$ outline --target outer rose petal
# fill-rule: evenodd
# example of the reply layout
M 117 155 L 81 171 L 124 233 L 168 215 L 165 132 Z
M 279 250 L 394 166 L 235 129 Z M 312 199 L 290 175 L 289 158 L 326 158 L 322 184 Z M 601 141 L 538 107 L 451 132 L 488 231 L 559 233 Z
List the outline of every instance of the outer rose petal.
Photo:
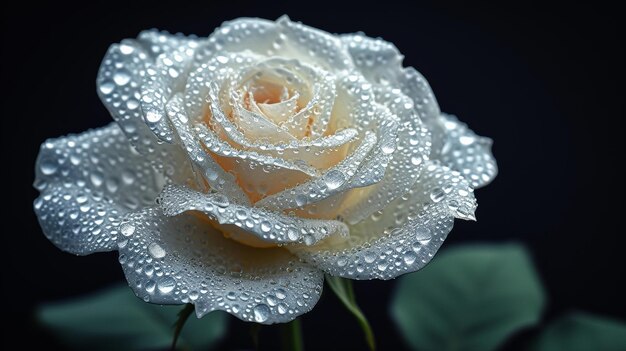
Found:
M 349 50 L 355 64 L 363 75 L 373 83 L 401 88 L 402 92 L 413 100 L 415 110 L 433 133 L 433 147 L 430 159 L 439 159 L 446 165 L 461 172 L 465 177 L 469 179 L 473 187 L 483 187 L 493 180 L 497 174 L 497 166 L 490 149 L 492 143 L 490 139 L 478 136 L 453 116 L 442 114 L 432 91 L 425 78 L 412 67 L 402 68 L 403 57 L 394 45 L 381 39 L 373 39 L 361 34 L 342 35 L 342 40 Z
M 293 22 L 286 16 L 282 16 L 276 22 L 258 18 L 240 18 L 232 21 L 226 22 L 211 35 L 207 44 L 200 47 L 196 56 L 195 62 L 206 62 L 210 58 L 220 53 L 227 52 L 233 53 L 248 50 L 266 56 L 280 56 L 298 59 L 308 63 L 315 63 L 326 68 L 337 70 L 349 69 L 351 58 L 339 39 L 329 33 L 299 23 Z
M 348 223 L 357 223 L 375 212 L 384 208 L 391 202 L 411 189 L 417 180 L 429 158 L 431 143 L 430 133 L 420 120 L 413 108 L 413 101 L 395 89 L 380 86 L 375 88 L 377 101 L 395 113 L 399 119 L 397 147 L 384 173 L 384 177 L 380 182 L 364 188 L 354 189 L 349 206 L 343 211 L 342 215 Z
M 56 246 L 65 251 L 80 255 L 101 251 L 109 251 L 115 249 L 115 241 L 118 234 L 117 226 L 121 217 L 126 213 L 149 204 L 153 204 L 165 180 L 164 176 L 154 170 L 149 159 L 138 154 L 130 146 L 126 137 L 114 122 L 106 127 L 79 134 L 46 141 L 42 146 L 36 165 L 36 177 L 35 186 L 41 191 L 41 195 L 35 200 L 34 206 L 44 233 Z
M 327 239 L 312 247 L 294 246 L 287 247 L 304 260 L 330 274 L 351 279 L 391 279 L 403 274 L 418 270 L 427 264 L 441 245 L 452 228 L 454 218 L 472 219 L 476 204 L 473 194 L 473 190 L 460 174 L 434 162 L 429 162 L 413 190 L 390 204 L 381 212 L 350 227 L 351 235 L 346 239 L 334 237 Z
M 235 225 L 243 230 L 265 242 L 272 243 L 303 243 L 307 245 L 311 245 L 328 236 L 333 235 L 347 236 L 349 232 L 348 227 L 342 222 L 334 220 L 321 220 L 300 218 L 266 210 L 260 208 L 244 206 L 233 204 L 224 196 L 218 193 L 208 194 L 201 193 L 187 188 L 174 186 L 167 186 L 161 194 L 160 200 L 163 211 L 167 216 L 174 216 L 189 211 L 199 211 L 208 215 L 212 219 L 216 220 L 221 224 Z
M 139 212 L 128 214 L 120 228 L 124 235 L 118 235 L 119 259 L 128 281 L 138 297 L 148 302 L 163 304 L 176 304 L 191 303 L 195 305 L 198 318 L 214 310 L 224 310 L 243 320 L 267 324 L 287 322 L 312 309 L 319 298 L 322 290 L 323 276 L 321 272 L 299 260 L 282 248 L 264 249 L 252 248 L 227 239 L 201 219 L 191 215 L 167 217 L 156 208 L 147 208 Z
M 463 123 L 458 120 L 455 116 L 445 114 L 441 114 L 433 128 L 433 137 L 434 143 L 431 158 L 441 160 L 441 162 L 462 173 L 464 177 L 469 180 L 474 188 L 485 186 L 493 180 L 498 172 L 497 165 L 491 151 L 492 140 L 489 138 L 478 136 Z

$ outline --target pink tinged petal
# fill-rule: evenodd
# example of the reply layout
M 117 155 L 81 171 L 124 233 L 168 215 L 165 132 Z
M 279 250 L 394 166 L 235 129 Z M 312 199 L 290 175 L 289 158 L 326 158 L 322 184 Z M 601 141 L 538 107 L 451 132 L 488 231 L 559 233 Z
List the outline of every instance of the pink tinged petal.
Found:
M 333 220 L 326 220 L 304 219 L 258 208 L 239 205 L 230 202 L 227 197 L 218 193 L 205 194 L 184 187 L 172 186 L 167 186 L 160 195 L 160 201 L 164 214 L 168 216 L 175 216 L 188 211 L 198 211 L 206 214 L 212 219 L 217 220 L 219 224 L 235 225 L 265 242 L 270 243 L 301 243 L 307 245 L 312 245 L 325 237 L 334 235 L 347 236 L 350 232 L 344 223 Z
M 385 209 L 350 227 L 351 235 L 347 238 L 331 237 L 312 247 L 296 246 L 289 246 L 290 250 L 306 261 L 332 275 L 353 279 L 391 279 L 403 274 L 418 270 L 427 264 L 441 245 L 452 228 L 454 218 L 473 219 L 476 203 L 471 186 L 459 173 L 431 160 L 410 192 L 390 203 Z
M 152 167 L 149 159 L 138 154 L 130 145 L 127 139 L 118 126 L 113 123 L 106 127 L 47 141 L 42 146 L 36 164 L 36 175 L 35 186 L 41 193 L 34 203 L 35 210 L 44 233 L 56 246 L 65 251 L 80 255 L 115 249 L 115 242 L 119 232 L 118 223 L 124 214 L 154 203 L 157 196 L 166 180 L 165 174 L 158 172 Z
M 474 188 L 478 188 L 486 185 L 492 181 L 496 176 L 498 172 L 496 161 L 491 151 L 492 141 L 490 138 L 482 137 L 477 135 L 453 115 L 441 114 L 437 121 L 437 127 L 433 132 L 433 138 L 437 140 L 430 157 L 439 160 L 444 164 L 451 168 L 459 171 L 464 177 L 468 179 Z
M 148 302 L 163 304 L 194 303 L 197 316 L 201 317 L 214 310 L 223 310 L 245 321 L 267 324 L 288 322 L 311 310 L 318 300 L 322 291 L 323 276 L 320 271 L 302 262 L 281 248 L 263 249 L 249 247 L 225 238 L 203 220 L 191 215 L 181 215 L 174 217 L 165 217 L 158 208 L 147 208 L 141 211 L 130 214 L 126 217 L 120 227 L 122 231 L 126 230 L 129 235 L 118 235 L 119 259 L 130 286 L 138 297 Z

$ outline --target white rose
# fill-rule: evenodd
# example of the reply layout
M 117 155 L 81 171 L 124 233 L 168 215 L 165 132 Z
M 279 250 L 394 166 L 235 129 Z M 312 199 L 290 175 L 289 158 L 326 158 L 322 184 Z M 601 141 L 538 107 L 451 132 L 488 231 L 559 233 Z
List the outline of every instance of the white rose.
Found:
M 149 31 L 110 47 L 103 61 L 97 81 L 99 95 L 118 124 L 43 143 L 37 163 L 36 187 L 42 192 L 34 205 L 45 235 L 61 249 L 80 255 L 116 249 L 130 286 L 144 301 L 165 304 L 194 303 L 198 317 L 214 310 L 224 310 L 244 320 L 268 324 L 289 321 L 313 308 L 322 291 L 323 273 L 353 279 L 388 279 L 420 269 L 431 259 L 453 226 L 453 218 L 472 219 L 476 204 L 472 190 L 491 181 L 498 171 L 490 150 L 491 140 L 477 136 L 454 117 L 441 113 L 427 81 L 413 68 L 402 68 L 402 56 L 392 44 L 360 34 L 334 35 L 280 17 L 276 22 L 259 19 L 239 19 L 224 24 L 206 39 Z

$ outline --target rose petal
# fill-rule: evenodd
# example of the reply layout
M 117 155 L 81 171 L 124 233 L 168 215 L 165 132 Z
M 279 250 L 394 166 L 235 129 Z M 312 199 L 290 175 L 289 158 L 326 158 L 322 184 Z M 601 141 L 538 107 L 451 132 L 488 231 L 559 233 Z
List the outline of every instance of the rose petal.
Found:
M 457 172 L 435 162 L 430 161 L 414 187 L 408 194 L 395 200 L 379 213 L 350 227 L 351 234 L 349 238 L 334 237 L 325 239 L 315 246 L 289 246 L 288 248 L 304 260 L 330 274 L 351 279 L 392 279 L 402 274 L 418 270 L 427 264 L 434 255 L 452 228 L 454 218 L 474 219 L 473 215 L 476 205 L 472 189 L 466 179 Z
M 340 193 L 345 191 L 349 181 L 354 175 L 360 165 L 372 149 L 376 143 L 376 136 L 371 132 L 367 132 L 358 148 L 349 156 L 337 165 L 333 167 L 320 178 L 315 178 L 303 184 L 297 186 L 266 197 L 256 203 L 255 206 L 266 208 L 273 210 L 281 210 L 295 208 L 300 208 L 308 204 L 314 203 L 326 198 L 334 194 Z
M 145 72 L 145 67 L 150 58 L 148 54 L 144 51 L 140 44 L 133 40 L 125 40 L 118 44 L 114 44 L 110 46 L 101 64 L 97 79 L 98 93 L 103 103 L 107 108 L 115 121 L 120 125 L 130 141 L 141 153 L 146 154 L 161 148 L 156 137 L 150 130 L 145 123 L 142 116 L 140 107 L 141 93 L 141 86 Z
M 161 31 L 153 29 L 143 31 L 138 35 L 137 40 L 143 47 L 146 52 L 154 59 L 163 54 L 168 54 L 177 51 L 180 47 L 195 46 L 194 42 L 198 42 L 199 40 L 195 35 L 187 36 L 179 33 L 175 34 L 172 34 L 166 31 Z
M 141 89 L 142 98 L 141 101 L 141 106 L 145 122 L 153 132 L 156 135 L 162 140 L 171 143 L 174 139 L 174 132 L 166 117 L 165 106 L 167 102 L 175 93 L 183 91 L 185 86 L 193 57 L 194 51 L 198 44 L 196 41 L 189 40 L 175 49 L 169 50 L 159 55 L 154 63 L 148 63 L 146 66 L 146 72 Z
M 265 196 L 270 195 L 308 180 L 312 177 L 319 177 L 319 172 L 315 168 L 302 163 L 296 163 L 283 159 L 257 153 L 253 151 L 233 149 L 229 144 L 222 141 L 204 125 L 196 125 L 194 129 L 196 137 L 201 141 L 204 148 L 208 150 L 215 161 L 227 172 L 234 175 L 238 183 L 247 194 L 251 201 L 255 202 Z
M 492 140 L 489 138 L 478 136 L 463 123 L 461 122 L 453 115 L 441 114 L 437 121 L 437 128 L 433 128 L 433 149 L 431 154 L 431 158 L 440 160 L 442 163 L 462 173 L 471 183 L 473 187 L 478 188 L 486 185 L 494 179 L 498 172 L 497 165 L 491 151 Z
M 331 187 L 337 186 L 341 181 L 341 186 L 334 191 L 321 191 L 305 205 L 295 211 L 296 215 L 315 218 L 335 218 L 339 216 L 344 219 L 345 212 L 353 207 L 357 203 L 362 202 L 372 188 L 381 182 L 389 171 L 389 162 L 396 151 L 396 139 L 398 135 L 398 124 L 396 116 L 392 115 L 386 107 L 373 102 L 371 109 L 375 111 L 378 118 L 376 133 L 378 137 L 376 142 L 365 158 L 361 160 L 356 170 L 351 177 L 346 177 L 344 172 L 337 172 L 337 168 L 332 168 L 322 176 L 325 184 Z M 405 180 L 394 179 L 404 184 Z M 395 187 L 387 187 L 388 191 Z M 395 194 L 388 194 L 400 196 Z
M 249 200 L 242 190 L 237 184 L 233 175 L 224 171 L 202 147 L 199 141 L 188 124 L 188 119 L 182 101 L 182 94 L 177 94 L 166 104 L 166 110 L 170 121 L 176 129 L 180 144 L 184 146 L 189 158 L 200 171 L 204 178 L 211 188 L 221 192 L 236 202 L 244 204 L 248 204 Z
M 402 62 L 404 57 L 392 43 L 379 39 L 370 38 L 361 33 L 349 34 L 340 36 L 343 43 L 348 49 L 354 63 L 358 70 L 370 82 L 384 85 L 397 81 L 396 76 L 402 71 Z
M 160 202 L 164 212 L 168 216 L 174 216 L 187 211 L 199 211 L 208 215 L 221 224 L 231 224 L 243 229 L 253 235 L 266 242 L 273 243 L 303 243 L 307 245 L 311 245 L 328 236 L 332 235 L 347 236 L 349 232 L 347 227 L 344 223 L 333 220 L 326 220 L 304 219 L 258 208 L 238 205 L 230 202 L 226 196 L 217 193 L 213 194 L 204 194 L 187 188 L 169 185 L 165 187 L 160 196 Z
M 350 67 L 352 61 L 349 54 L 338 38 L 327 32 L 296 22 L 292 22 L 287 15 L 282 15 L 276 22 L 281 34 L 284 35 L 283 41 L 276 50 L 276 55 L 296 58 L 304 62 L 312 62 L 335 71 L 347 69 Z
M 391 89 L 380 85 L 375 90 L 376 101 L 385 105 L 389 110 L 394 112 L 400 121 L 398 131 L 397 146 L 385 170 L 384 177 L 380 182 L 368 187 L 354 189 L 351 202 L 343 212 L 342 216 L 348 223 L 356 223 L 387 206 L 391 202 L 411 189 L 415 183 L 429 158 L 431 143 L 430 133 L 422 123 L 414 109 L 412 100 L 405 96 L 397 89 Z
M 372 85 L 356 72 L 348 72 L 337 79 L 337 97 L 332 113 L 331 122 L 341 127 L 348 125 L 354 126 L 357 131 L 376 139 L 375 145 L 364 151 L 361 146 L 343 161 L 328 169 L 325 175 L 320 179 L 314 179 L 291 189 L 287 189 L 279 193 L 262 200 L 257 205 L 277 209 L 295 208 L 297 215 L 318 218 L 334 218 L 341 213 L 342 208 L 349 206 L 355 201 L 351 189 L 368 186 L 380 181 L 385 175 L 388 161 L 396 150 L 396 142 L 398 126 L 397 117 L 390 113 L 389 109 L 375 102 L 375 97 Z M 345 169 L 346 165 L 351 165 L 349 172 Z
M 275 58 L 267 60 L 249 53 L 241 53 L 233 54 L 223 53 L 219 56 L 214 57 L 191 72 L 185 92 L 185 106 L 191 120 L 198 120 L 203 116 L 208 116 L 209 122 L 220 138 L 229 143 L 235 148 L 251 150 L 260 154 L 265 154 L 299 163 L 303 163 L 319 169 L 325 169 L 336 164 L 345 157 L 349 145 L 358 134 L 354 128 L 335 128 L 334 134 L 299 140 L 295 139 L 288 142 L 278 142 L 270 143 L 266 140 L 250 139 L 225 115 L 231 108 L 227 98 L 221 96 L 220 82 L 226 85 L 225 89 L 229 90 L 229 84 L 238 84 L 230 79 L 242 80 L 245 72 L 255 65 L 264 69 L 274 69 L 282 71 L 281 64 L 289 64 L 297 71 L 303 71 L 306 67 L 281 59 Z M 320 122 L 326 123 L 321 111 L 330 111 L 330 106 L 323 105 L 317 106 L 317 102 L 328 101 L 332 102 L 334 98 L 334 87 L 323 88 L 322 82 L 317 82 L 319 92 L 312 92 L 313 96 L 307 105 L 298 112 L 302 115 L 319 107 L 318 115 Z M 325 132 L 325 129 L 319 129 L 315 123 L 311 134 Z M 280 128 L 274 134 L 287 133 L 284 129 Z M 254 111 L 255 104 L 250 104 Z M 207 96 L 211 97 L 207 104 Z M 291 137 L 285 135 L 282 139 Z M 293 82 L 298 80 L 292 77 Z M 257 117 L 260 121 L 263 117 Z M 254 126 L 254 120 L 250 124 Z M 309 78 L 318 77 L 314 75 Z
M 402 68 L 403 57 L 394 45 L 381 39 L 371 38 L 361 34 L 342 35 L 342 41 L 348 49 L 354 63 L 362 74 L 373 84 L 387 85 L 391 87 L 399 87 L 403 93 L 413 100 L 415 110 L 422 121 L 428 125 L 437 118 L 440 113 L 439 107 L 431 88 L 425 78 L 416 70 L 412 67 Z
M 311 62 L 332 70 L 341 70 L 349 67 L 350 57 L 340 40 L 328 33 L 302 24 L 293 22 L 286 16 L 282 16 L 275 22 L 257 18 L 242 18 L 226 22 L 211 35 L 207 44 L 202 46 L 197 55 L 196 62 L 202 62 L 215 55 L 224 52 L 238 52 L 247 50 L 265 56 L 278 56 L 300 60 L 304 62 Z
M 426 79 L 416 70 L 412 67 L 408 67 L 399 72 L 397 83 L 404 94 L 413 100 L 414 104 L 414 108 L 423 122 L 430 128 L 431 124 L 437 119 L 440 114 L 439 106 L 432 90 Z
M 36 174 L 35 187 L 42 193 L 34 202 L 35 210 L 44 233 L 59 249 L 83 256 L 95 252 L 113 250 L 118 232 L 117 226 L 121 217 L 126 213 L 153 203 L 165 182 L 165 176 L 153 168 L 149 159 L 135 152 L 118 126 L 113 123 L 106 127 L 79 134 L 46 141 L 42 146 L 36 164 Z
M 222 141 L 203 125 L 192 126 L 185 109 L 181 109 L 182 103 L 180 94 L 174 97 L 167 105 L 172 114 L 170 118 L 191 157 L 206 176 L 211 187 L 225 194 L 229 194 L 242 203 L 249 203 L 248 199 L 256 202 L 261 196 L 274 193 L 284 188 L 307 180 L 312 176 L 318 176 L 317 170 L 304 164 L 298 164 L 270 156 L 261 155 L 251 151 L 234 149 L 228 144 Z M 268 172 L 272 173 L 273 177 L 267 177 Z M 244 190 L 248 195 L 244 194 Z
M 137 296 L 149 302 L 161 304 L 178 304 L 191 303 L 195 305 L 196 314 L 200 317 L 214 310 L 223 310 L 243 320 L 266 324 L 287 322 L 312 309 L 319 298 L 322 290 L 323 275 L 319 271 L 300 261 L 281 248 L 265 249 L 252 248 L 227 239 L 201 219 L 191 215 L 182 215 L 174 217 L 166 217 L 157 208 L 147 208 L 139 212 L 128 214 L 120 228 L 129 232 L 130 236 L 118 235 L 118 242 L 120 255 L 119 259 L 129 284 Z

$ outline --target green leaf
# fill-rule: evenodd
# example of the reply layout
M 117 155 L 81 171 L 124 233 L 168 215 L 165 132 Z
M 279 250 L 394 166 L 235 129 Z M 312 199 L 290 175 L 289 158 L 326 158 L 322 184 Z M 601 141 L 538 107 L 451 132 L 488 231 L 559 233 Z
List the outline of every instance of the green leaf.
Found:
M 538 351 L 583 351 L 592 350 L 615 351 L 626 349 L 626 324 L 616 321 L 595 316 L 583 313 L 573 313 L 561 318 L 547 326 L 540 336 L 532 349 Z
M 327 283 L 349 311 L 355 316 L 365 335 L 365 339 L 371 351 L 376 349 L 374 335 L 370 325 L 365 316 L 357 305 L 356 300 L 352 286 L 352 281 L 344 278 L 326 275 L 325 279 Z
M 400 278 L 392 302 L 391 311 L 394 319 L 409 345 L 414 349 L 422 351 L 434 350 L 485 351 L 494 350 L 506 340 L 514 331 L 538 323 L 544 304 L 544 293 L 528 256 L 523 248 L 517 244 L 499 245 L 469 246 L 450 249 L 441 253 L 426 267 L 420 271 Z
M 37 316 L 42 325 L 54 333 L 65 344 L 74 349 L 107 350 L 134 350 L 167 349 L 171 346 L 174 330 L 174 324 L 177 320 L 177 315 L 182 305 L 163 306 L 146 303 L 137 298 L 127 286 L 118 286 L 90 296 L 65 302 L 45 305 L 39 308 Z M 179 349 L 206 349 L 226 333 L 226 313 L 212 312 L 201 319 L 191 318 L 180 335 Z

